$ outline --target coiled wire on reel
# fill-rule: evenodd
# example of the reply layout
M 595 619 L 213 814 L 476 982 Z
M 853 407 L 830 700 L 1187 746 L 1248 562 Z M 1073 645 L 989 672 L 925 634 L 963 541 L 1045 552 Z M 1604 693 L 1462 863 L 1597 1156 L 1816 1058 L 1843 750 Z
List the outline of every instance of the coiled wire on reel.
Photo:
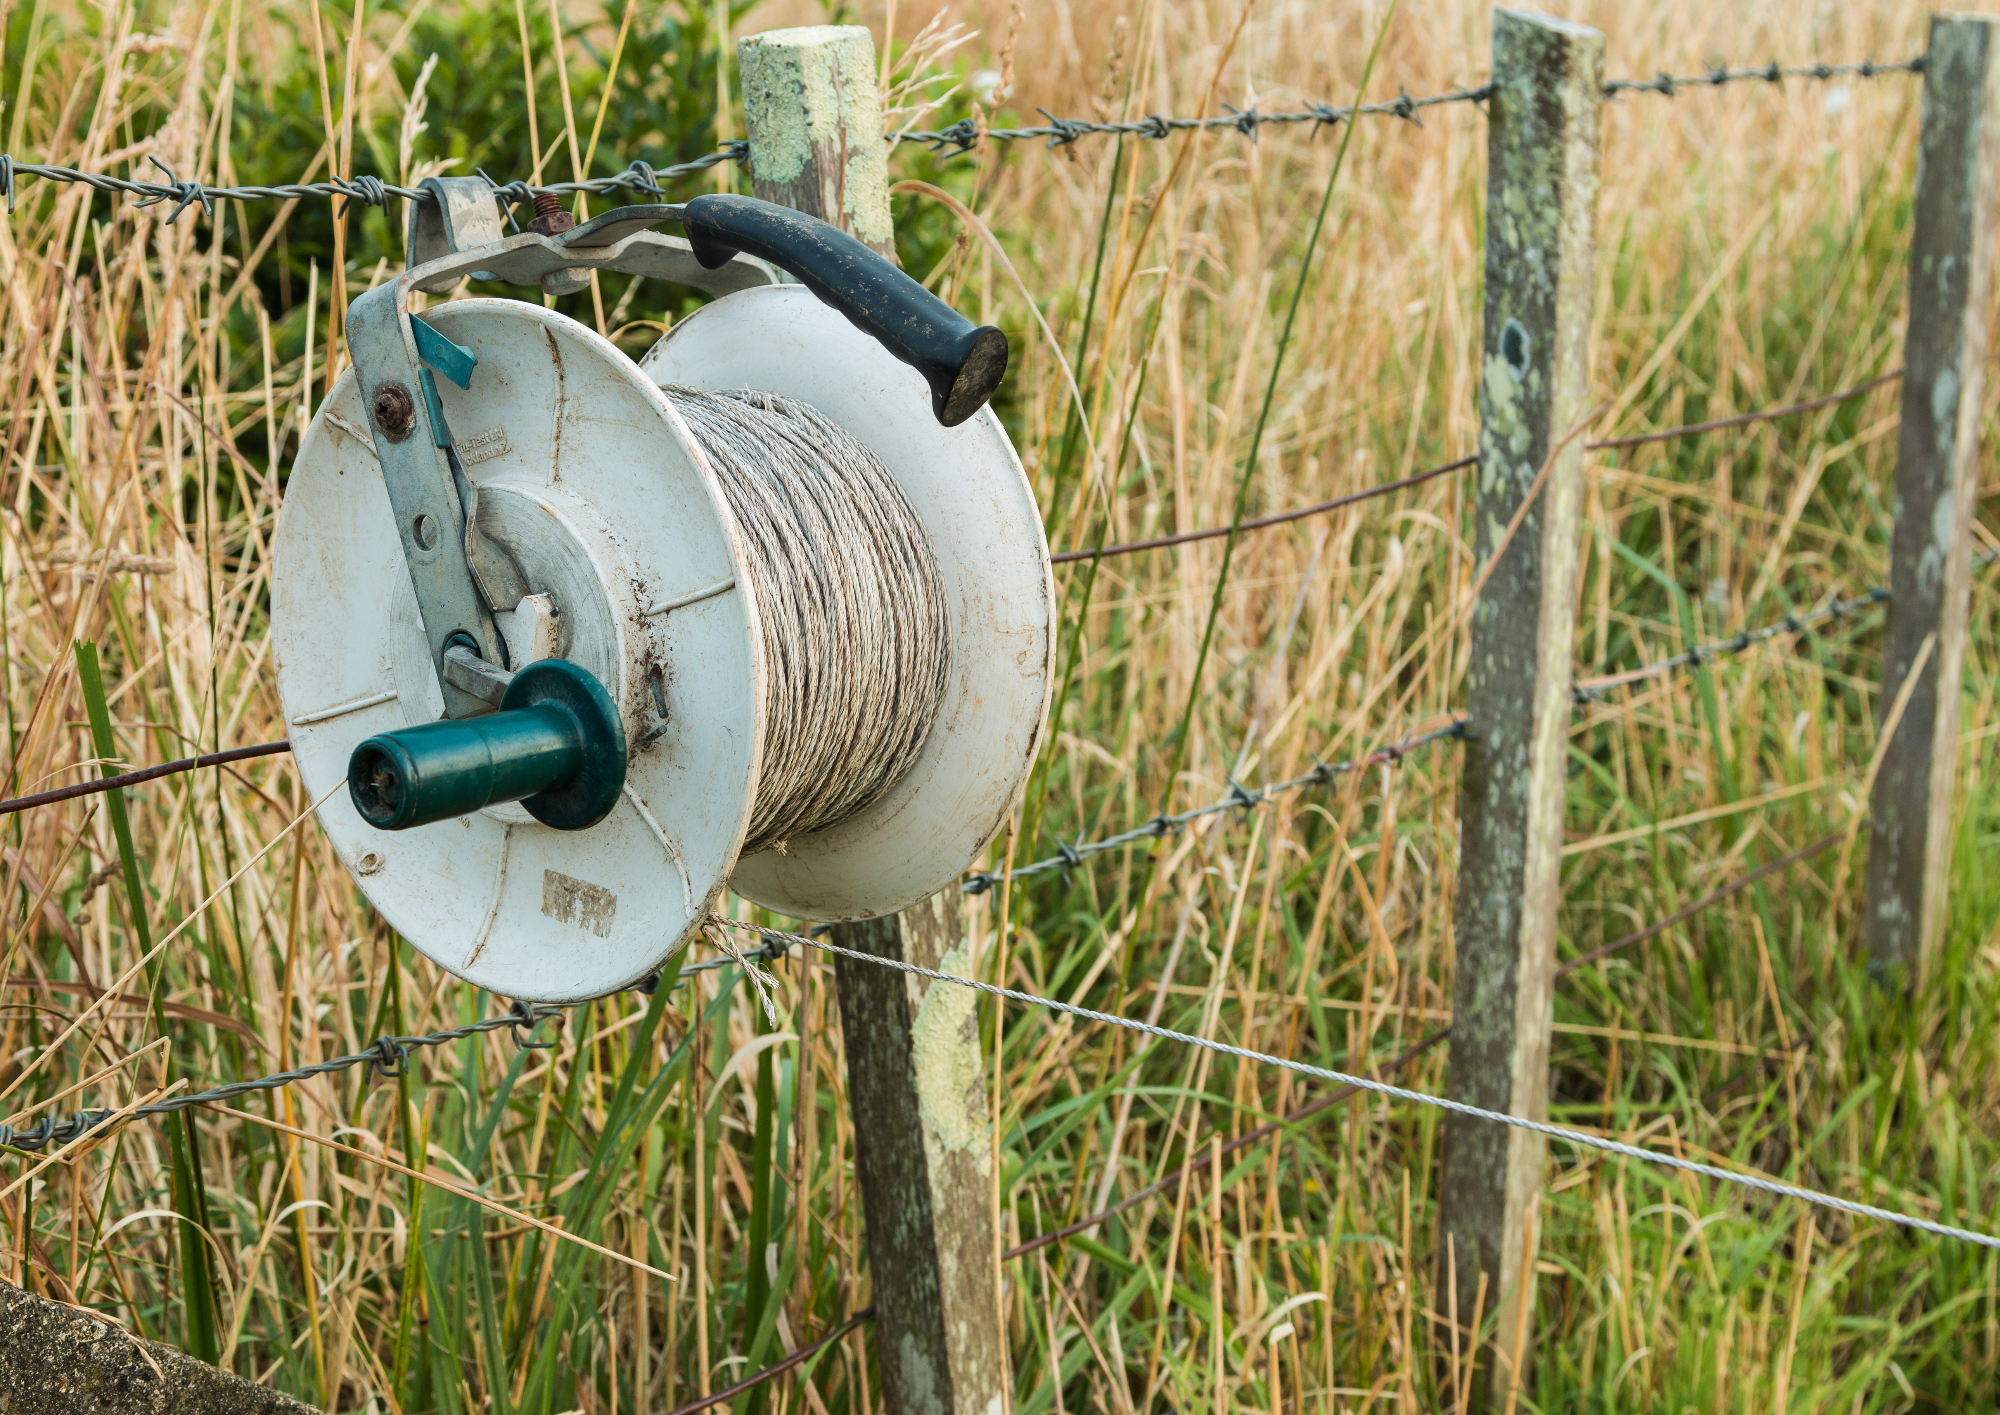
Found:
M 1003 827 L 1040 742 L 1052 680 L 1054 594 L 1038 507 L 1001 423 L 988 407 L 948 427 L 931 414 L 925 379 L 802 286 L 775 283 L 724 295 L 681 322 L 637 363 L 586 326 L 532 302 L 460 298 L 422 313 L 430 332 L 478 355 L 469 386 L 441 378 L 435 390 L 482 541 L 520 571 L 520 607 L 493 615 L 509 649 L 496 713 L 450 714 L 370 424 L 377 411 L 346 373 L 323 403 L 299 450 L 273 545 L 272 638 L 289 738 L 328 837 L 374 907 L 414 946 L 460 977 L 508 997 L 559 1003 L 604 995 L 654 974 L 729 891 L 790 919 L 835 920 L 879 917 L 951 885 Z M 623 741 L 601 814 L 564 829 L 521 792 L 392 830 L 370 823 L 339 784 L 372 740 L 470 739 L 522 714 L 505 699 L 561 668 L 575 702 L 536 706 L 537 722 L 597 693 Z
M 716 474 L 741 535 L 763 638 L 770 726 L 743 854 L 752 854 L 845 821 L 876 799 L 914 764 L 943 701 L 950 664 L 950 628 L 936 551 L 904 492 L 879 457 L 853 434 L 799 400 L 749 389 L 715 393 L 670 385 L 662 390 L 687 423 Z

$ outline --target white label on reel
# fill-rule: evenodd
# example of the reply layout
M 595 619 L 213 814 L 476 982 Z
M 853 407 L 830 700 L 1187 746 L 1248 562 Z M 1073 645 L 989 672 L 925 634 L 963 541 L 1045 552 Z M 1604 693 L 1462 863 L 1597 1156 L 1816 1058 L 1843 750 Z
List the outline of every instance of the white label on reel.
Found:
M 603 887 L 580 880 L 554 870 L 544 869 L 542 913 L 559 922 L 575 925 L 601 937 L 610 936 L 618 898 Z
M 469 466 L 483 462 L 507 453 L 510 449 L 504 428 L 495 427 L 459 440 L 457 446 L 462 464 Z

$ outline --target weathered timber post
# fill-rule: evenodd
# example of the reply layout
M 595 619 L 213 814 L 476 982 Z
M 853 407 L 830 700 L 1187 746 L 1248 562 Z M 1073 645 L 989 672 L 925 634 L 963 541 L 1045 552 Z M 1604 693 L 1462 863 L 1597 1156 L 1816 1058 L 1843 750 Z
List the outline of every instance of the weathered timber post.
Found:
M 1454 918 L 1456 943 L 1449 1093 L 1455 1099 L 1524 1117 L 1545 1118 L 1578 549 L 1582 419 L 1586 416 L 1604 39 L 1594 28 L 1504 8 L 1494 13 L 1479 476 L 1474 512 L 1477 565 L 1500 553 L 1473 610 L 1468 668 L 1470 729 L 1460 794 L 1461 854 Z M 1455 1274 L 1457 1321 L 1470 1324 L 1475 1307 L 1500 1319 L 1494 1341 L 1480 1352 L 1471 1401 L 1475 1409 L 1504 1408 L 1517 1354 L 1529 1350 L 1533 1302 L 1530 1209 L 1541 1187 L 1545 1144 L 1538 1135 L 1450 1116 L 1445 1122 L 1438 1247 L 1439 1311 L 1450 1310 L 1443 1288 Z M 1533 497 L 1510 541 L 1501 542 L 1529 497 Z
M 9 1284 L 0 1283 L 0 1410 L 12 1415 L 227 1415 L 319 1415 L 312 1407 L 171 1348 L 142 1340 L 104 1318 L 30 1294 Z
M 895 256 L 888 193 L 888 157 L 881 118 L 872 38 L 866 27 L 818 26 L 771 31 L 743 39 L 739 45 L 740 85 L 752 151 L 752 191 L 758 198 L 810 213 L 837 226 L 893 260 Z
M 1925 65 L 1891 555 L 1890 602 L 1880 701 L 1886 716 L 1913 670 L 1919 673 L 1881 762 L 1872 793 L 1864 934 L 1874 967 L 1906 988 L 1919 982 L 1940 943 L 1947 910 L 1944 887 L 1950 849 L 1961 688 L 1970 594 L 1971 528 L 1976 507 L 1978 445 L 1993 261 L 1996 141 L 1995 20 L 1988 16 L 1933 16 Z
M 890 1415 L 998 1415 L 1003 1408 L 1004 1365 L 997 1308 L 989 1135 L 973 993 L 963 989 L 839 958 L 836 979 L 846 1052 L 884 1392 Z M 831 221 L 883 253 L 893 253 L 886 164 L 871 36 L 864 27 L 826 26 L 767 32 L 741 41 L 739 57 L 755 194 Z M 960 895 L 951 888 L 891 917 L 835 928 L 835 940 L 845 947 L 963 976 L 972 969 Z M 911 417 L 930 417 L 929 409 L 913 407 Z

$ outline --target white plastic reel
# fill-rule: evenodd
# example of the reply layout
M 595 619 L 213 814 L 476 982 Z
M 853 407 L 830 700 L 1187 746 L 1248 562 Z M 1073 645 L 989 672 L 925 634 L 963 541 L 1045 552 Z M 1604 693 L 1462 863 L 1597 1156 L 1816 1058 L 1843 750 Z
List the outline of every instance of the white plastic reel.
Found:
M 1051 688 L 1053 582 L 1038 508 L 1008 438 L 990 407 L 952 430 L 936 425 L 924 381 L 798 285 L 747 289 L 713 302 L 675 328 L 638 365 L 584 325 L 532 303 L 469 299 L 435 307 L 422 317 L 479 357 L 469 392 L 439 380 L 444 412 L 477 495 L 479 528 L 513 556 L 534 594 L 549 596 L 558 618 L 541 642 L 595 674 L 619 707 L 632 751 L 624 801 L 598 826 L 570 833 L 543 826 L 517 804 L 395 833 L 366 825 L 341 788 L 319 810 L 322 824 L 371 903 L 420 951 L 467 981 L 509 997 L 558 1002 L 594 998 L 644 980 L 680 945 L 725 887 L 795 919 L 847 920 L 888 914 L 948 885 L 976 860 L 1015 802 L 1042 736 Z M 865 811 L 835 827 L 740 860 L 768 728 L 762 641 L 738 533 L 708 461 L 659 389 L 661 383 L 780 392 L 812 405 L 868 443 L 894 474 L 928 530 L 944 576 L 953 636 L 950 688 L 916 766 Z M 445 712 L 352 369 L 314 417 L 292 471 L 273 549 L 272 633 L 281 699 L 300 773 L 315 798 L 344 782 L 351 750 L 370 734 L 440 719 Z

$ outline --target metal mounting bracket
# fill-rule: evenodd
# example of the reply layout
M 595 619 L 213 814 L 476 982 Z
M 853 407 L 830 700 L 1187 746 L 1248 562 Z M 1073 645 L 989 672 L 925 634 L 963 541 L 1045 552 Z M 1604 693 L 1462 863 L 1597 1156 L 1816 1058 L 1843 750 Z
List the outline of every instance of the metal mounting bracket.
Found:
M 491 184 L 483 178 L 453 178 L 431 177 L 420 183 L 417 190 L 430 193 L 433 199 L 411 201 L 407 231 L 406 267 L 412 269 L 437 259 L 498 243 L 506 236 L 503 217 Z M 490 278 L 483 272 L 474 272 L 475 278 Z M 432 293 L 439 292 L 436 287 L 421 287 Z
M 703 266 L 687 241 L 653 233 L 647 228 L 680 215 L 678 205 L 622 206 L 552 238 L 533 233 L 474 243 L 476 237 L 500 231 L 492 190 L 479 179 L 429 179 L 438 201 L 415 204 L 409 234 L 410 254 L 431 256 L 351 302 L 346 335 L 448 717 L 469 717 L 492 711 L 491 703 L 461 687 L 446 659 L 454 644 L 496 667 L 508 664 L 505 642 L 492 616 L 515 608 L 528 589 L 505 551 L 484 541 L 477 530 L 477 488 L 459 460 L 436 390 L 434 370 L 469 388 L 477 358 L 412 315 L 411 293 L 447 290 L 466 276 L 532 286 L 565 272 L 603 269 L 687 285 L 717 296 L 752 287 L 785 283 L 777 268 L 743 254 L 713 270 Z

